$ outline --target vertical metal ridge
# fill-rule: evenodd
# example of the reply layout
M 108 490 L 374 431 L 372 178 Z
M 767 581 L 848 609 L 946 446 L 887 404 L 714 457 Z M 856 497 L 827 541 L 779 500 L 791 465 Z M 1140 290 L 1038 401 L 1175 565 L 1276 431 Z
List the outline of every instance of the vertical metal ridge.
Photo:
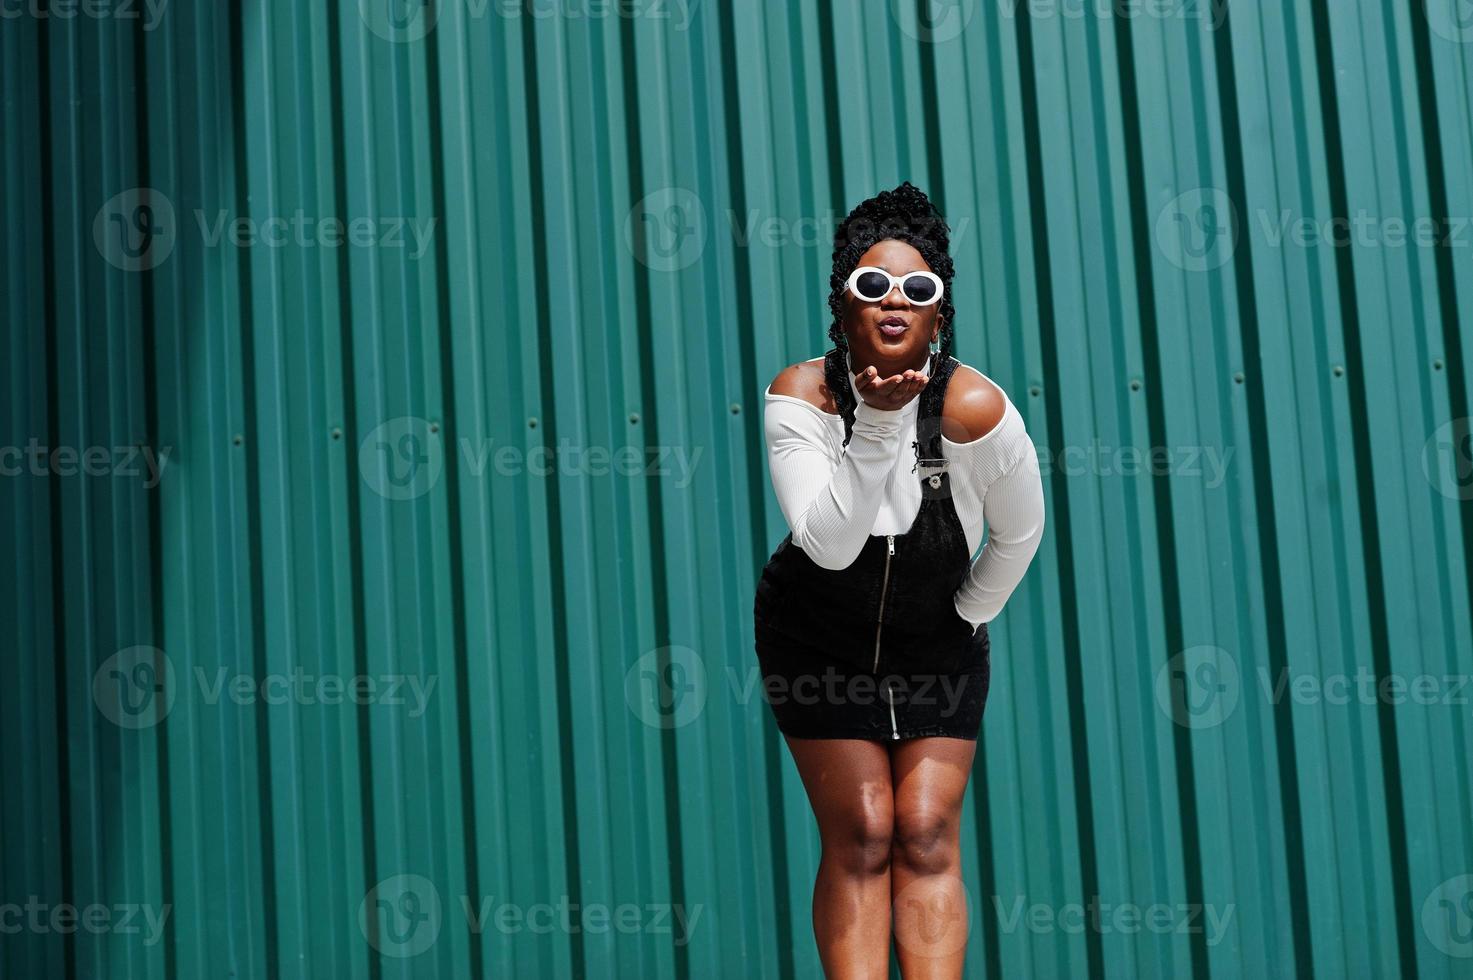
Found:
M 55 845 L 59 866 L 59 901 L 71 902 L 75 895 L 71 782 L 73 768 L 68 703 L 68 652 L 70 637 L 66 615 L 66 583 L 62 555 L 67 544 L 62 525 L 64 510 L 60 478 L 54 473 L 47 478 L 49 513 L 50 565 L 49 598 L 52 614 L 51 647 L 41 655 L 49 659 L 53 668 L 57 778 L 58 840 Z M 58 302 L 60 279 L 56 268 L 60 253 L 52 216 L 59 214 L 57 200 L 52 91 L 57 82 L 51 63 L 51 20 L 42 16 L 37 25 L 37 73 L 40 79 L 39 94 L 42 283 L 44 302 L 44 370 L 47 438 L 50 445 L 61 444 L 60 367 L 59 342 L 60 322 Z M 65 976 L 76 976 L 77 956 L 74 935 L 69 933 L 60 940 Z M 41 9 L 49 14 L 51 0 L 44 0 Z
M 239 416 L 234 420 L 230 469 L 234 478 L 238 511 L 231 509 L 232 529 L 243 548 L 243 564 L 237 582 L 247 590 L 232 639 L 243 646 L 217 651 L 222 665 L 248 666 L 259 678 L 270 669 L 264 598 L 260 461 L 261 436 L 257 424 L 256 318 L 272 308 L 269 291 L 258 315 L 255 287 L 260 282 L 248 251 L 241 248 L 238 269 L 242 307 L 236 336 L 240 392 Z M 259 874 L 258 887 L 247 888 L 246 914 L 255 920 L 262 948 L 245 947 L 239 960 L 242 968 L 279 961 L 274 807 L 271 762 L 273 740 L 265 703 L 257 700 L 254 709 L 223 719 L 218 732 L 226 744 L 251 753 L 254 793 L 212 801 L 223 809 L 222 843 L 258 849 L 259 865 L 242 870 L 244 878 Z M 245 68 L 243 46 L 232 46 L 234 211 L 250 219 L 262 212 L 252 208 L 249 123 L 252 100 Z M 262 37 L 249 29 L 265 32 L 266 9 L 257 8 L 258 25 L 249 24 L 245 2 L 233 0 L 230 17 L 233 34 L 244 42 Z M 260 209 L 269 214 L 270 201 Z
M 446 518 L 445 534 L 448 539 L 452 646 L 455 668 L 456 712 L 460 782 L 461 851 L 472 859 L 465 861 L 465 879 L 468 896 L 483 894 L 476 857 L 479 853 L 476 815 L 473 743 L 471 731 L 469 648 L 467 640 L 461 485 L 462 479 L 456 447 L 464 436 L 455 418 L 458 408 L 449 270 L 445 166 L 441 90 L 445 80 L 440 61 L 440 45 L 449 26 L 444 25 L 426 39 L 427 96 L 430 109 L 431 213 L 439 218 L 435 233 L 436 250 L 435 287 L 439 315 L 440 379 L 443 390 L 442 430 L 452 451 L 445 454 Z M 486 969 L 481 933 L 470 932 L 468 974 L 479 977 Z
M 1253 241 L 1249 235 L 1241 235 L 1230 264 L 1236 289 L 1236 308 L 1248 409 L 1249 444 L 1254 465 L 1251 474 L 1258 532 L 1257 562 L 1263 578 L 1261 592 L 1265 607 L 1268 662 L 1275 668 L 1287 669 L 1287 640 L 1285 636 L 1277 527 L 1273 504 L 1275 497 L 1271 465 L 1272 453 L 1259 329 L 1260 320 L 1255 290 Z M 1294 718 L 1287 704 L 1269 712 L 1277 726 L 1272 743 L 1280 768 L 1278 772 L 1279 814 L 1288 852 L 1283 872 L 1293 901 L 1288 910 L 1293 927 L 1287 933 L 1296 968 L 1307 975 L 1313 968 L 1307 938 L 1310 934 L 1305 882 L 1305 860 L 1298 832 L 1300 818 L 1297 763 L 1293 752 Z M 1225 147 L 1224 159 L 1228 198 L 1246 214 L 1248 198 L 1241 150 L 1243 133 L 1238 100 L 1232 12 L 1224 7 L 1221 22 L 1213 32 L 1217 101 Z M 1282 952 L 1271 948 L 1262 955 L 1276 957 Z
M 1357 382 L 1348 399 L 1354 441 L 1351 455 L 1355 463 L 1362 566 L 1366 579 L 1366 602 L 1370 609 L 1370 642 L 1376 675 L 1389 674 L 1389 641 L 1377 543 L 1376 496 L 1371 473 L 1366 466 L 1371 461 L 1364 382 Z M 1387 806 L 1389 842 L 1399 857 L 1392 865 L 1397 946 L 1397 957 L 1404 973 L 1416 974 L 1412 896 L 1406 848 L 1406 825 L 1398 767 L 1399 749 L 1394 721 L 1384 706 L 1377 713 L 1377 730 L 1381 746 L 1383 792 Z M 1332 215 L 1345 220 L 1349 211 L 1344 173 L 1337 162 L 1344 159 L 1329 13 L 1324 0 L 1315 0 L 1312 7 L 1316 39 L 1316 68 L 1325 141 L 1325 155 Z M 1351 252 L 1342 248 L 1335 256 L 1341 322 L 1343 326 L 1348 375 L 1358 379 L 1365 363 L 1360 350 L 1359 310 L 1354 284 L 1355 274 Z
M 1466 220 L 1473 216 L 1454 214 L 1450 208 L 1443 128 L 1438 112 L 1438 97 L 1435 79 L 1436 72 L 1429 33 L 1429 4 L 1437 0 L 1421 0 L 1413 3 L 1410 24 L 1419 125 L 1423 144 L 1430 217 L 1437 221 L 1439 229 L 1450 234 L 1455 220 Z M 1453 250 L 1450 242 L 1445 242 L 1433 252 L 1437 289 L 1437 308 L 1441 323 L 1449 419 L 1467 419 L 1471 417 L 1469 379 L 1464 366 L 1469 364 L 1460 327 Z M 1454 508 L 1459 516 L 1463 556 L 1473 556 L 1473 500 L 1463 500 Z M 1467 605 L 1473 610 L 1473 573 L 1464 577 Z M 1473 100 L 1473 85 L 1463 91 L 1465 103 Z M 1464 131 L 1464 143 L 1473 143 L 1473 133 Z
M 1017 46 L 1018 75 L 1028 199 L 1030 206 L 1029 234 L 1037 276 L 1034 282 L 1041 361 L 1047 378 L 1059 379 L 1059 357 L 1054 329 L 1056 316 L 1051 288 L 1052 266 L 1047 197 L 1044 186 L 1042 143 L 1038 118 L 1037 66 L 1034 55 L 1032 28 L 1028 17 L 1018 17 L 1013 38 Z M 1083 673 L 1077 669 L 1069 671 L 1064 681 L 1069 708 L 1075 819 L 1080 830 L 1079 872 L 1085 896 L 1100 894 L 1100 875 L 1095 843 L 1092 778 L 1089 771 Z M 1049 521 L 1058 545 L 1061 632 L 1064 651 L 1083 651 L 1083 636 L 1074 601 L 1077 573 L 1071 539 L 1071 495 L 1062 474 L 1054 474 L 1051 484 Z M 1047 418 L 1044 430 L 1047 446 L 1065 446 L 1060 392 L 1051 384 L 1042 391 Z M 1089 975 L 1100 975 L 1104 970 L 1104 952 L 1098 932 L 1088 930 L 1083 938 Z
M 524 107 L 527 122 L 528 186 L 527 209 L 531 219 L 535 295 L 548 296 L 550 247 L 545 233 L 547 208 L 541 177 L 545 174 L 539 60 L 536 36 L 529 20 L 523 20 L 519 41 L 525 70 Z M 568 863 L 565 885 L 571 900 L 582 902 L 584 874 L 580 840 L 576 834 L 580 824 L 574 751 L 563 751 L 558 759 L 564 836 L 561 843 Z M 537 303 L 537 360 L 541 397 L 537 438 L 553 445 L 559 430 L 558 419 L 548 399 L 553 398 L 559 373 L 552 349 L 549 304 Z M 563 532 L 564 512 L 559 480 L 553 479 L 546 482 L 547 548 L 553 608 L 562 610 L 569 606 L 565 586 Z M 569 690 L 569 633 L 560 616 L 552 621 L 556 685 L 556 730 L 561 746 L 577 746 L 574 724 L 575 712 Z M 566 954 L 574 975 L 582 975 L 588 968 L 581 933 L 566 939 Z

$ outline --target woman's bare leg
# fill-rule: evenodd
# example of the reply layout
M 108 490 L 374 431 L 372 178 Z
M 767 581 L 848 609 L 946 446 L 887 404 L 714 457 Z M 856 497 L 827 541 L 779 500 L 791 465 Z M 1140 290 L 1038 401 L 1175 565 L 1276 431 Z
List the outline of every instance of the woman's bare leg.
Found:
M 949 980 L 962 977 L 968 926 L 968 907 L 961 876 L 959 838 L 960 813 L 977 743 L 966 739 L 935 737 L 901 741 L 891 749 L 894 790 L 895 830 L 891 883 L 893 889 L 896 948 L 902 975 L 908 980 Z
M 888 976 L 892 902 L 890 874 L 894 812 L 889 751 L 882 742 L 850 739 L 803 739 L 786 737 L 819 825 L 822 854 L 813 896 L 813 929 L 826 977 L 848 980 L 884 980 Z

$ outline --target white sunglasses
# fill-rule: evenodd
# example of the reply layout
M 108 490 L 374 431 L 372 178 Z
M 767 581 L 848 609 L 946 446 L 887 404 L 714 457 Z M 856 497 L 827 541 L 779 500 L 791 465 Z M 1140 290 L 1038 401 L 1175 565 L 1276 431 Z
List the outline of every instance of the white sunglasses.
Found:
M 930 271 L 916 270 L 899 277 L 894 276 L 885 270 L 877 267 L 858 267 L 851 274 L 846 283 L 847 288 L 858 298 L 867 302 L 877 302 L 885 298 L 898 285 L 909 303 L 919 306 L 928 306 L 938 302 L 943 294 L 944 288 L 942 279 Z

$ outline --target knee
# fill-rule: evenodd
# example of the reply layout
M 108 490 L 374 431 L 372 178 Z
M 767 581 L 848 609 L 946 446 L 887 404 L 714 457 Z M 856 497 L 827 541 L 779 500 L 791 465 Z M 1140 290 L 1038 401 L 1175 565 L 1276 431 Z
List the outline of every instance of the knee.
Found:
M 943 873 L 953 867 L 958 857 L 957 822 L 956 815 L 929 808 L 918 808 L 896 815 L 894 838 L 894 859 L 914 871 L 925 874 Z
M 841 827 L 833 829 L 822 838 L 824 859 L 834 861 L 846 871 L 855 874 L 881 874 L 888 868 L 893 849 L 894 835 L 893 817 L 890 812 L 877 809 L 858 812 Z

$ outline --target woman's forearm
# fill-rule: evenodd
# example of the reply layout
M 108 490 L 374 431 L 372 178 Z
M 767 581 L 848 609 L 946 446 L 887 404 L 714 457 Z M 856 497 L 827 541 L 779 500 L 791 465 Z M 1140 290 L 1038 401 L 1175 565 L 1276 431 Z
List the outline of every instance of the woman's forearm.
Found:
M 895 462 L 904 410 L 880 410 L 861 400 L 856 407 L 850 442 L 836 464 L 828 448 L 827 423 L 816 407 L 796 403 L 793 399 L 771 398 L 764 411 L 769 461 L 775 491 L 796 543 L 818 566 L 831 569 L 845 569 L 855 560 L 867 540 L 881 504 L 885 484 Z

